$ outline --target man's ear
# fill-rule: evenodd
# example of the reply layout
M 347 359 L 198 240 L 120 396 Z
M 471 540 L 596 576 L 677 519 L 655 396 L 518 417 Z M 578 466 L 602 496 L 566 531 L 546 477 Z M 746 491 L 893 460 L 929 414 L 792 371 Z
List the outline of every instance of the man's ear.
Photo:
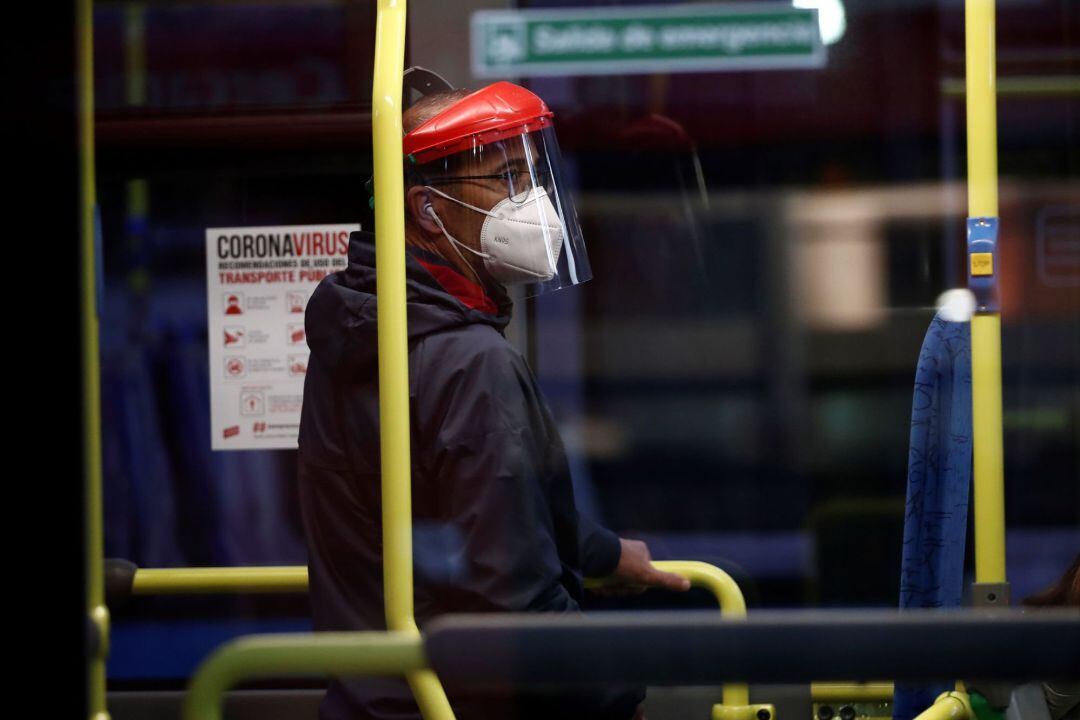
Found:
M 418 225 L 427 233 L 435 235 L 441 235 L 441 230 L 431 214 L 431 194 L 424 188 L 420 186 L 412 186 L 406 191 L 405 203 L 407 210 Z

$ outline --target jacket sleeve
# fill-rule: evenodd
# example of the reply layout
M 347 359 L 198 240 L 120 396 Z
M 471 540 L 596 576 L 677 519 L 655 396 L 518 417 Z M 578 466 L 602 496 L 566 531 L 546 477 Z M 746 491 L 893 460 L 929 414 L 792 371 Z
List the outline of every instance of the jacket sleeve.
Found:
M 578 605 L 561 583 L 562 567 L 538 472 L 539 467 L 528 428 L 509 428 L 453 440 L 437 450 L 431 470 L 438 488 L 439 515 L 451 523 L 460 557 L 450 564 L 457 569 L 449 581 L 450 604 L 457 610 L 478 612 L 577 611 Z
M 597 578 L 603 577 L 613 574 L 621 557 L 621 545 L 618 537 L 614 532 L 599 525 L 586 516 L 578 514 L 578 533 L 582 571 L 586 577 Z

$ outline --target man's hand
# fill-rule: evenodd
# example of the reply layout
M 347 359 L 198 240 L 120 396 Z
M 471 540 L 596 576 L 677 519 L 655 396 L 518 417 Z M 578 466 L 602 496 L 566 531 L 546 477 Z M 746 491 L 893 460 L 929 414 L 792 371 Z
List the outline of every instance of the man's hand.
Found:
M 618 586 L 629 586 L 642 589 L 652 587 L 658 587 L 681 592 L 689 590 L 690 586 L 689 580 L 679 575 L 658 570 L 651 563 L 651 554 L 646 544 L 642 541 L 620 538 L 621 554 L 614 576 Z

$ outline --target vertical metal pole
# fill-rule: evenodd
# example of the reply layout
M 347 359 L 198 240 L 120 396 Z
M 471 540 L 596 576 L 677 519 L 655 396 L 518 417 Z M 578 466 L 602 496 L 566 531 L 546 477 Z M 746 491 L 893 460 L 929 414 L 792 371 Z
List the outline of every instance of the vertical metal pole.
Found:
M 969 209 L 969 217 L 998 217 L 997 141 L 996 124 L 996 81 L 995 0 L 966 0 L 965 15 L 966 87 Z
M 1001 270 L 997 252 L 998 216 L 995 49 L 995 0 L 965 0 L 967 142 L 969 207 L 968 230 L 969 286 L 976 295 L 977 311 L 971 322 L 972 351 L 973 442 L 974 458 L 975 561 L 977 586 L 976 603 L 1007 604 L 1005 564 L 1005 541 L 1000 312 L 998 297 L 998 279 Z
M 89 716 L 95 720 L 107 720 L 106 695 L 106 659 L 108 655 L 109 617 L 104 600 L 101 428 L 98 308 L 98 269 L 94 132 L 92 0 L 76 0 L 76 23 L 80 173 L 80 259 L 82 318 L 83 422 L 85 430 L 83 454 L 85 506 L 85 550 L 87 614 L 97 636 L 94 651 L 88 661 L 89 685 Z
M 406 0 L 378 0 L 372 108 L 375 205 L 377 224 L 376 252 L 381 470 L 385 610 L 388 630 L 419 633 L 414 619 L 413 589 L 407 325 L 406 300 L 402 128 L 402 89 L 406 20 Z M 409 672 L 407 679 L 426 720 L 454 718 L 443 688 L 431 670 Z
M 132 2 L 124 6 L 125 84 L 125 98 L 128 108 L 144 107 L 147 101 L 146 51 L 145 22 L 146 5 L 140 2 Z M 145 177 L 128 180 L 126 192 L 127 210 L 127 240 L 130 250 L 145 241 L 149 211 L 149 186 Z M 132 275 L 133 289 L 139 292 L 145 292 L 149 279 L 147 271 L 141 262 Z

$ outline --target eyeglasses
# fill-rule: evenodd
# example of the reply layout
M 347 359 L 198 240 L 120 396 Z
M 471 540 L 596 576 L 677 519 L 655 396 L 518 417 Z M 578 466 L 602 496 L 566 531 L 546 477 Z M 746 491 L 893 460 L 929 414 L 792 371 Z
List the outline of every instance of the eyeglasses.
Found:
M 462 175 L 434 177 L 424 179 L 429 184 L 444 184 L 468 181 L 501 181 L 507 184 L 507 196 L 512 200 L 523 198 L 527 191 L 535 187 L 549 187 L 548 174 L 537 170 L 531 173 L 525 170 L 512 169 L 501 173 L 482 175 Z

